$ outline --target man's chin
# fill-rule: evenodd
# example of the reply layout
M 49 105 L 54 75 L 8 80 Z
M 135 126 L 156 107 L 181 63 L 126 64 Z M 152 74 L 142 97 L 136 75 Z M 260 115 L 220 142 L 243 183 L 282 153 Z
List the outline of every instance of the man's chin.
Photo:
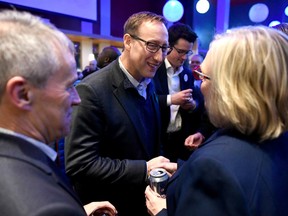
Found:
M 154 71 L 150 71 L 149 73 L 146 73 L 146 77 L 144 78 L 151 78 L 151 79 L 155 76 L 156 72 L 157 71 L 152 70 Z
M 67 126 L 66 124 L 65 128 L 62 129 L 60 134 L 59 135 L 58 139 L 60 139 L 66 137 L 70 132 L 70 124 Z

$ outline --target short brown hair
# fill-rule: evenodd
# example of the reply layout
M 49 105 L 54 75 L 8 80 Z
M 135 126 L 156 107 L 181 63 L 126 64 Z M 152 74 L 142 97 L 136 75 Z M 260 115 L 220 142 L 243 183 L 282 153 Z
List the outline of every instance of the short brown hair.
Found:
M 144 11 L 136 13 L 132 15 L 131 15 L 125 23 L 124 26 L 124 34 L 130 34 L 134 35 L 137 34 L 138 29 L 141 24 L 145 21 L 151 21 L 151 22 L 155 21 L 162 22 L 167 28 L 167 23 L 166 19 L 162 16 L 148 11 Z

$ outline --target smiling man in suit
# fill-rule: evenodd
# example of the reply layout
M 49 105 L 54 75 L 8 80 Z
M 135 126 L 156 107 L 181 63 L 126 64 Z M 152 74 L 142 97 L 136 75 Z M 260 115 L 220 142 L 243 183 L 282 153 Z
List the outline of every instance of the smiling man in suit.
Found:
M 71 178 L 76 190 L 84 203 L 94 200 L 109 200 L 117 209 L 120 216 L 136 216 L 147 215 L 144 194 L 148 174 L 150 170 L 156 167 L 161 167 L 170 160 L 163 157 L 157 157 L 161 154 L 159 105 L 153 84 L 151 80 L 169 51 L 168 40 L 168 33 L 166 27 L 166 22 L 163 17 L 150 12 L 139 12 L 129 17 L 124 26 L 124 51 L 118 59 L 85 79 L 76 87 L 82 102 L 73 111 L 73 120 L 71 132 L 65 143 L 66 172 Z

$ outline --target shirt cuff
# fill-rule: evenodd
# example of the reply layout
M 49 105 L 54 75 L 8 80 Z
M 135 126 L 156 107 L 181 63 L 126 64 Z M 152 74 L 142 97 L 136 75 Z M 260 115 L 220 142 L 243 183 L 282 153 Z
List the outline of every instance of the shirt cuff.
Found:
M 167 106 L 171 106 L 172 102 L 171 95 L 167 95 Z

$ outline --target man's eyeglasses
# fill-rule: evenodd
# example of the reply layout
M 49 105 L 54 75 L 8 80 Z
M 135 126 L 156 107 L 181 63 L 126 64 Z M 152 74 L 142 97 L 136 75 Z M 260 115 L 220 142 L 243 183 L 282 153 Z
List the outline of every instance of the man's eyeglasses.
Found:
M 131 37 L 137 40 L 144 42 L 146 47 L 146 50 L 152 53 L 156 53 L 161 48 L 163 55 L 167 55 L 171 52 L 172 48 L 171 50 L 170 46 L 166 45 L 160 46 L 159 44 L 149 41 L 147 41 L 138 37 L 139 36 L 132 35 L 130 34 Z
M 193 51 L 189 50 L 185 50 L 179 49 L 174 46 L 173 45 L 173 49 L 175 49 L 178 53 L 180 55 L 185 55 L 189 56 L 193 54 Z
M 193 71 L 193 75 L 196 80 L 200 80 L 204 81 L 206 80 L 210 80 L 212 79 L 208 76 L 202 73 L 201 68 L 202 67 L 198 66 L 194 68 Z

